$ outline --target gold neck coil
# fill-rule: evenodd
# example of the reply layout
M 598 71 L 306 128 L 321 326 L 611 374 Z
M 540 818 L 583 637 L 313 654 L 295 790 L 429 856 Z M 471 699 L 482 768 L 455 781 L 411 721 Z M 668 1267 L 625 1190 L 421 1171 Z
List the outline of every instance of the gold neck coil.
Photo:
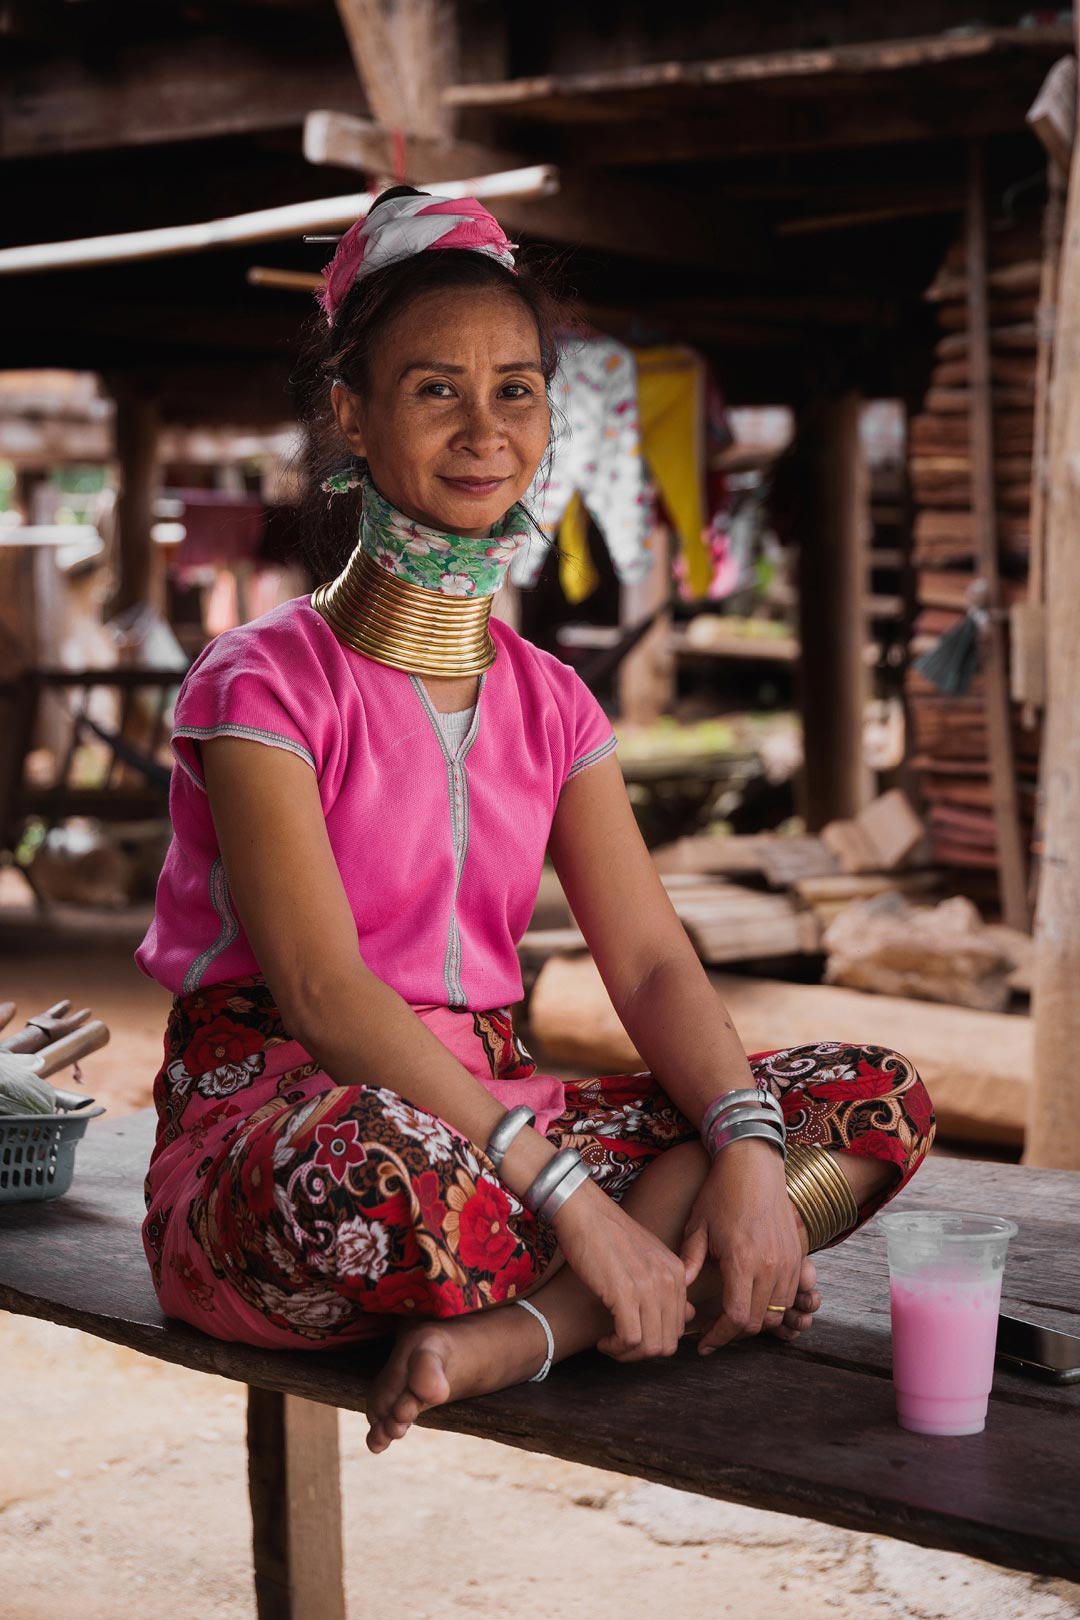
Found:
M 312 604 L 344 645 L 378 662 L 416 675 L 463 676 L 480 674 L 494 663 L 497 651 L 489 631 L 492 597 L 453 597 L 426 589 L 389 572 L 358 547 L 336 579 L 319 585 L 312 594 Z
M 859 1216 L 858 1206 L 848 1181 L 827 1150 L 816 1146 L 806 1146 L 789 1142 L 787 1146 L 786 1178 L 788 1194 L 804 1221 L 810 1241 L 810 1253 L 823 1249 L 857 1224 Z

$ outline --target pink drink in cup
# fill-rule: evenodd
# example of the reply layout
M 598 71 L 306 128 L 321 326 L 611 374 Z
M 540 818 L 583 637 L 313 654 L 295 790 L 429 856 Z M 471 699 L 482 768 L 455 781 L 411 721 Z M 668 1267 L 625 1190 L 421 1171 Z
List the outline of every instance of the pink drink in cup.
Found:
M 1014 1223 L 999 1217 L 945 1211 L 894 1212 L 880 1217 L 887 1234 L 890 1281 L 894 1379 L 899 1425 L 916 1432 L 943 1435 L 974 1434 L 984 1429 L 992 1380 L 1003 1270 L 1008 1242 L 1018 1229 Z

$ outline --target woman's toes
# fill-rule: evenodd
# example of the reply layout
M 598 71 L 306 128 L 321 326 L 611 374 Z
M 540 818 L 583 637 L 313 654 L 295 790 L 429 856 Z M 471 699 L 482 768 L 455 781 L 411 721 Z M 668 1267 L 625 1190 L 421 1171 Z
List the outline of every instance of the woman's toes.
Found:
M 438 1330 L 426 1329 L 420 1342 L 411 1334 L 400 1339 L 378 1380 L 368 1412 L 369 1420 L 368 1448 L 374 1452 L 384 1451 L 395 1440 L 401 1439 L 424 1409 L 450 1399 L 450 1388 L 446 1367 L 449 1345 L 446 1335 Z

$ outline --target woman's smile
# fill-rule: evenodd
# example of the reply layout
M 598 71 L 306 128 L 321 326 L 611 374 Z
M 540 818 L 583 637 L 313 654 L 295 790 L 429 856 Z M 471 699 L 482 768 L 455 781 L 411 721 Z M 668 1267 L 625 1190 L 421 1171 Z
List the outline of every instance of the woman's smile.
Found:
M 462 477 L 447 475 L 438 475 L 440 480 L 454 490 L 464 495 L 479 498 L 489 497 L 496 493 L 507 481 L 505 477 L 490 478 Z

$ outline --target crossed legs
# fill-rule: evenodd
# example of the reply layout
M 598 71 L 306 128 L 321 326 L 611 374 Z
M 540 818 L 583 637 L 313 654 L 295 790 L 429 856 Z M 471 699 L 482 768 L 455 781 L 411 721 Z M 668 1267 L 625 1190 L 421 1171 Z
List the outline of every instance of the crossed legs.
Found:
M 431 1406 L 503 1388 L 530 1378 L 542 1364 L 547 1347 L 542 1327 L 530 1313 L 507 1305 L 447 1320 L 411 1323 L 401 1332 L 368 1400 L 368 1449 L 379 1453 L 404 1435 L 420 1413 Z M 693 1140 L 667 1150 L 643 1171 L 624 1197 L 622 1207 L 675 1251 L 679 1248 L 686 1222 L 709 1165 L 705 1150 Z M 595 1345 L 612 1330 L 612 1315 L 569 1268 L 557 1262 L 527 1295 L 550 1323 L 557 1361 Z M 895 1174 L 894 1167 L 880 1161 L 837 1152 L 837 1158 L 860 1207 Z M 820 1304 L 813 1261 L 805 1258 L 797 1298 L 775 1332 L 789 1340 L 809 1325 Z M 705 1322 L 719 1312 L 719 1267 L 708 1260 L 688 1295 Z M 800 1222 L 805 1256 L 808 1243 Z

